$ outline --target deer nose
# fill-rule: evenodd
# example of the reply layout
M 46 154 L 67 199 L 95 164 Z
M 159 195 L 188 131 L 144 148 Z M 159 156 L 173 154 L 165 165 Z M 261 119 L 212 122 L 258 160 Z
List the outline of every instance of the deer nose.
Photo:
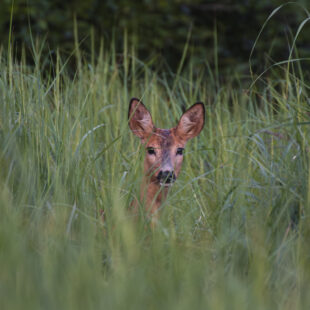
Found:
M 176 179 L 176 177 L 173 171 L 168 171 L 168 170 L 166 171 L 160 171 L 158 174 L 157 179 L 162 183 L 168 184 L 173 183 Z

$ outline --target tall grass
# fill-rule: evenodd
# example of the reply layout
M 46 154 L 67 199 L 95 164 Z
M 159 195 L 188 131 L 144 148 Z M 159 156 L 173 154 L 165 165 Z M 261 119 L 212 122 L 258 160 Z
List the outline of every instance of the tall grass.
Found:
M 34 43 L 34 67 L 1 53 L 0 72 L 0 283 L 0 309 L 310 309 L 309 212 L 310 187 L 309 164 L 309 87 L 302 72 L 294 67 L 280 66 L 281 70 L 270 69 L 270 76 L 249 89 L 244 89 L 244 82 L 236 76 L 221 84 L 206 64 L 201 64 L 199 71 L 190 60 L 187 69 L 179 70 L 178 75 L 158 73 L 135 57 L 134 50 L 126 45 L 122 57 L 113 51 L 102 52 L 88 64 L 81 52 L 74 52 L 79 71 L 72 77 L 58 52 L 54 63 L 48 69 L 40 54 L 40 44 Z M 188 143 L 181 175 L 164 203 L 158 225 L 153 230 L 149 229 L 149 220 L 142 208 L 139 218 L 135 219 L 127 211 L 131 201 L 138 195 L 142 175 L 143 149 L 128 129 L 127 114 L 129 99 L 134 96 L 141 98 L 151 112 L 156 125 L 164 129 L 174 126 L 185 108 L 197 101 L 206 103 L 206 125 L 200 136 Z

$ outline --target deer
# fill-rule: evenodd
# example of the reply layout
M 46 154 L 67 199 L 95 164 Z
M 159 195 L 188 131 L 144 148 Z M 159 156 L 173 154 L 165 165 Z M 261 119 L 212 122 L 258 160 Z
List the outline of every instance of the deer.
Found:
M 151 217 L 152 222 L 157 222 L 162 204 L 166 200 L 169 190 L 179 176 L 184 155 L 184 148 L 189 140 L 199 135 L 204 126 L 205 120 L 205 111 L 204 104 L 200 102 L 196 103 L 183 113 L 176 127 L 167 129 L 156 128 L 153 123 L 151 114 L 139 98 L 132 98 L 129 103 L 128 118 L 129 127 L 135 136 L 139 138 L 146 151 L 144 162 L 144 175 L 140 190 L 140 200 L 143 201 L 149 216 Z M 136 198 L 132 203 L 132 207 L 136 213 L 139 204 Z

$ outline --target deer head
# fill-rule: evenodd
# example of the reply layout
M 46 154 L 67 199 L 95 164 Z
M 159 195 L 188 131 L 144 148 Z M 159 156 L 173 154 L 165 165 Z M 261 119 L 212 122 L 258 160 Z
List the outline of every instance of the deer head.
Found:
M 181 117 L 177 126 L 170 129 L 161 129 L 154 126 L 151 115 L 144 105 L 139 99 L 133 98 L 130 102 L 128 115 L 129 119 L 129 126 L 133 133 L 140 138 L 142 143 L 145 147 L 146 153 L 144 164 L 145 173 L 149 178 L 150 182 L 159 186 L 170 187 L 179 175 L 183 159 L 184 148 L 188 140 L 198 135 L 201 131 L 204 125 L 204 118 L 205 112 L 203 103 L 196 103 L 185 112 Z

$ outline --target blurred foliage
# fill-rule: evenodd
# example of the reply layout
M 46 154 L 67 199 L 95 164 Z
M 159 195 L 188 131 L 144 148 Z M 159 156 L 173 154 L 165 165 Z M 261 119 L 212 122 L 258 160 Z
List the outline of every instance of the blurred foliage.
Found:
M 12 0 L 2 0 L 0 14 L 0 38 L 2 43 L 7 43 L 9 36 L 11 10 L 13 6 L 13 32 L 15 44 L 31 47 L 31 37 L 43 36 L 46 40 L 45 55 L 49 52 L 53 53 L 58 46 L 62 50 L 70 53 L 74 47 L 74 20 L 77 19 L 79 41 L 82 41 L 81 46 L 86 55 L 90 52 L 91 46 L 90 34 L 93 30 L 96 48 L 100 45 L 101 37 L 107 43 L 115 41 L 120 51 L 123 45 L 124 31 L 126 29 L 130 43 L 134 43 L 138 50 L 139 58 L 145 60 L 158 56 L 163 56 L 171 68 L 175 69 L 179 63 L 187 38 L 190 32 L 190 51 L 198 62 L 207 62 L 212 65 L 217 64 L 222 68 L 242 69 L 247 62 L 253 45 L 261 27 L 273 10 L 286 2 L 279 0 L 226 0 L 222 1 L 184 0 L 157 1 L 151 0 L 136 1 L 124 0 L 66 0 L 15 0 L 12 5 Z M 272 17 L 263 33 L 254 53 L 253 64 L 266 66 L 266 62 L 275 61 L 280 61 L 287 58 L 290 44 L 301 22 L 307 18 L 307 0 L 300 0 L 294 3 L 287 4 Z M 298 37 L 298 49 L 301 57 L 307 55 L 310 49 L 310 43 L 307 36 L 308 29 L 304 29 Z

